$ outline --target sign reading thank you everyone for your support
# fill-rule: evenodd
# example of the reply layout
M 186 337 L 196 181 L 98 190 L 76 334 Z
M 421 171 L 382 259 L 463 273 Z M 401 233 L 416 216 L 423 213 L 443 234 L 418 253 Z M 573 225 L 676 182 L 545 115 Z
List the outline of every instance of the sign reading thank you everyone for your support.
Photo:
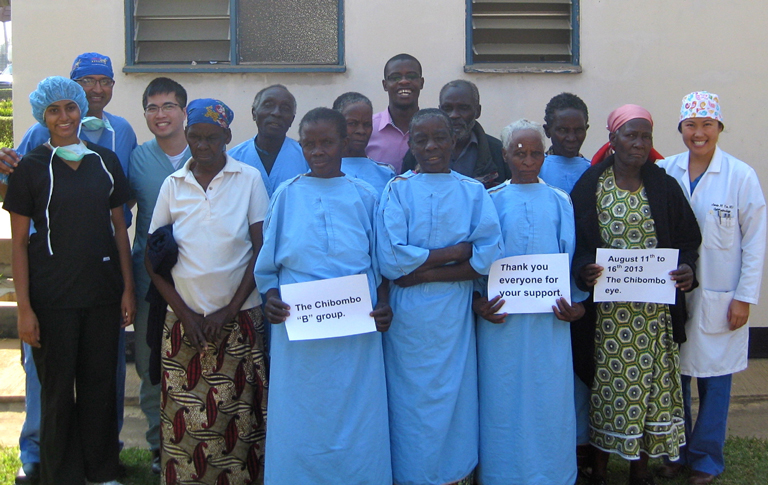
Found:
M 564 297 L 570 304 L 570 268 L 568 254 L 561 253 L 557 254 L 547 254 L 512 256 L 495 261 L 491 268 L 488 279 L 488 299 L 500 295 L 505 302 L 499 313 L 521 314 L 530 313 L 550 313 L 559 298 Z

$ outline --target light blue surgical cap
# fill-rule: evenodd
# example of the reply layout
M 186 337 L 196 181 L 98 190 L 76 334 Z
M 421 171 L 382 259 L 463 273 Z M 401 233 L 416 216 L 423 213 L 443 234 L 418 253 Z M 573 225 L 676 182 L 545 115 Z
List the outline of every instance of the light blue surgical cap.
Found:
M 52 76 L 42 80 L 38 85 L 36 90 L 29 95 L 33 116 L 41 125 L 45 126 L 44 114 L 47 107 L 56 102 L 63 100 L 71 100 L 78 104 L 81 114 L 81 118 L 87 114 L 88 110 L 88 104 L 84 90 L 77 82 L 60 76 Z

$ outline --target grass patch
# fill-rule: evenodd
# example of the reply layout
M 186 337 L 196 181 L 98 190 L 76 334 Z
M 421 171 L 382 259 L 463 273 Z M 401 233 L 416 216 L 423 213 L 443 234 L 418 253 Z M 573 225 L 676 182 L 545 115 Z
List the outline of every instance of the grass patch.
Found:
M 754 438 L 728 438 L 725 449 L 727 469 L 716 481 L 716 485 L 765 485 L 768 474 L 768 441 Z M 159 483 L 159 477 L 151 472 L 151 455 L 148 450 L 133 448 L 124 450 L 120 458 L 127 468 L 129 474 L 119 482 L 125 485 L 155 485 Z M 16 472 L 20 466 L 18 455 L 18 447 L 0 447 L 0 485 L 13 485 Z M 626 485 L 628 478 L 629 463 L 613 455 L 609 465 L 609 485 Z M 658 485 L 687 485 L 687 473 L 683 473 L 679 478 L 672 480 L 656 478 Z M 651 460 L 650 466 L 653 471 L 662 464 L 662 460 Z M 579 485 L 587 482 L 580 479 Z
M 122 451 L 120 456 L 121 460 L 125 465 L 127 469 L 127 477 L 119 481 L 124 485 L 155 485 L 159 483 L 159 476 L 151 473 L 151 453 L 148 449 L 130 448 Z
M 151 453 L 147 450 L 135 448 L 126 449 L 121 452 L 120 458 L 127 468 L 127 477 L 117 480 L 124 485 L 157 485 L 159 482 L 159 475 L 154 475 L 151 471 Z M 13 485 L 16 473 L 21 465 L 21 463 L 18 457 L 19 451 L 18 447 L 0 447 L 0 485 Z
M 0 447 L 0 485 L 13 485 L 15 482 L 15 476 L 17 471 L 21 465 L 21 463 L 18 457 L 19 453 L 18 447 Z
M 768 441 L 754 438 L 729 438 L 726 442 L 725 449 L 726 469 L 724 473 L 718 477 L 714 483 L 718 485 L 766 485 L 768 475 Z M 609 463 L 609 485 L 626 485 L 629 478 L 629 462 L 613 454 Z M 686 470 L 676 479 L 655 478 L 658 485 L 688 485 L 688 471 Z M 663 464 L 663 459 L 652 459 L 648 467 L 654 471 Z M 584 485 L 588 481 L 581 479 L 577 485 Z

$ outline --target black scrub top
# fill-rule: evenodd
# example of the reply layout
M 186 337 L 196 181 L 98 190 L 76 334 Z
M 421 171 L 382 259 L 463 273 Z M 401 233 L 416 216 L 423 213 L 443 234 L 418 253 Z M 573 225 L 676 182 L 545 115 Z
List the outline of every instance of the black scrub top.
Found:
M 51 160 L 51 150 L 45 145 L 39 146 L 25 155 L 9 178 L 7 194 L 3 206 L 5 210 L 31 218 L 36 232 L 30 236 L 28 249 L 29 259 L 30 299 L 33 308 L 83 308 L 119 302 L 122 296 L 123 282 L 111 218 L 111 209 L 124 205 L 130 198 L 128 184 L 116 154 L 105 148 L 86 142 L 87 147 L 101 156 L 88 153 L 79 163 L 77 170 L 73 169 L 55 154 Z M 53 170 L 53 190 L 51 194 L 51 177 L 49 171 L 49 162 Z

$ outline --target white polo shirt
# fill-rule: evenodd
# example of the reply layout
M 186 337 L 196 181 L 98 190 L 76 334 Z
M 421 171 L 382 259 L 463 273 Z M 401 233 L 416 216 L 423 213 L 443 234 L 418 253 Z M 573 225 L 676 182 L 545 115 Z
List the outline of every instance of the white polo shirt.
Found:
M 263 221 L 267 212 L 269 200 L 261 174 L 258 170 L 240 162 L 227 155 L 226 164 L 210 183 L 205 192 L 189 169 L 192 158 L 186 161 L 182 168 L 170 175 L 162 185 L 154 211 L 149 232 L 173 223 L 173 235 L 179 247 L 178 261 L 172 270 L 175 287 L 184 302 L 194 311 L 203 315 L 212 313 L 230 303 L 244 275 L 253 252 L 249 229 L 250 225 Z M 257 288 L 249 295 L 241 309 L 250 309 L 261 304 L 260 294 Z

